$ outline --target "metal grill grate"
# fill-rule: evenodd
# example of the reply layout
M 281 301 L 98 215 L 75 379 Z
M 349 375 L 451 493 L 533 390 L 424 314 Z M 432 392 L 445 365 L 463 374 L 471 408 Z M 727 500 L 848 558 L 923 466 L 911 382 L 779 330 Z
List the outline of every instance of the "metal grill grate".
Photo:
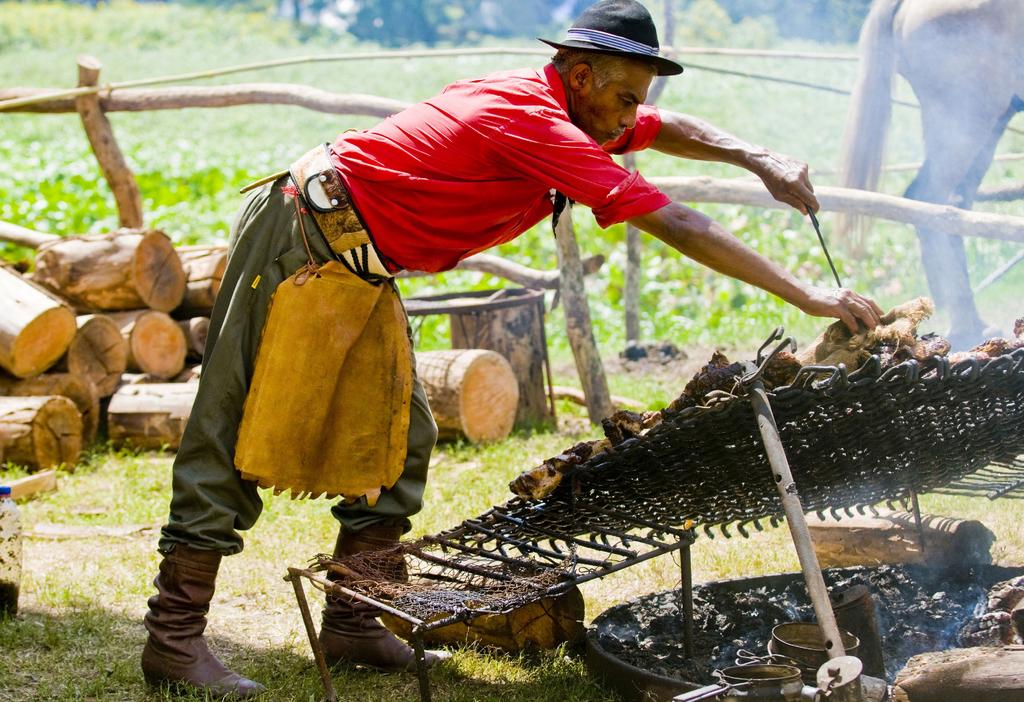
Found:
M 289 569 L 309 629 L 313 632 L 299 579 L 306 579 L 320 589 L 369 602 L 413 624 L 415 649 L 422 658 L 422 632 L 483 613 L 501 613 L 665 553 L 682 549 L 684 599 L 689 595 L 689 551 L 695 522 L 711 537 L 764 528 L 760 520 L 777 521 L 782 510 L 749 398 L 716 392 L 706 406 L 683 409 L 651 430 L 577 466 L 545 500 L 531 503 L 517 498 L 442 533 L 381 552 L 338 561 L 319 555 L 310 569 Z M 1024 348 L 986 362 L 967 361 L 951 366 L 946 358 L 935 357 L 923 364 L 911 360 L 884 370 L 876 356 L 851 375 L 841 368 L 804 368 L 793 383 L 768 395 L 804 510 L 868 509 L 878 501 L 915 500 L 918 493 L 940 490 L 996 497 L 1024 493 L 1024 430 Z M 311 632 L 311 639 L 330 698 L 330 678 Z M 430 699 L 424 665 L 419 666 L 422 698 Z M 341 580 L 330 582 L 324 573 L 328 570 Z

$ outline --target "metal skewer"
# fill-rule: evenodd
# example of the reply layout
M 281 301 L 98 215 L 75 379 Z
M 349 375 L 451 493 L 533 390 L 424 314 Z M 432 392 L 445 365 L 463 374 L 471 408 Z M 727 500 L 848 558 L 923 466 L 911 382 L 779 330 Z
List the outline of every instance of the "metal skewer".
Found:
M 836 268 L 831 257 L 821 230 L 819 222 L 815 214 L 810 207 L 807 207 L 807 212 L 818 237 L 822 249 L 825 255 L 838 287 L 842 288 L 843 286 L 838 275 Z

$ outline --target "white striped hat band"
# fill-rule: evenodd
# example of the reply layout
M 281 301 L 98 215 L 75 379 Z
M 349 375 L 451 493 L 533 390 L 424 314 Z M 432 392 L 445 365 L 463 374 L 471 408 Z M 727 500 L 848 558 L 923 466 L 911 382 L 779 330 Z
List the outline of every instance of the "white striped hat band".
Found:
M 657 48 L 616 35 L 598 30 L 582 28 L 570 28 L 566 35 L 566 42 L 573 40 L 586 42 L 611 49 L 627 52 L 657 56 L 659 52 Z

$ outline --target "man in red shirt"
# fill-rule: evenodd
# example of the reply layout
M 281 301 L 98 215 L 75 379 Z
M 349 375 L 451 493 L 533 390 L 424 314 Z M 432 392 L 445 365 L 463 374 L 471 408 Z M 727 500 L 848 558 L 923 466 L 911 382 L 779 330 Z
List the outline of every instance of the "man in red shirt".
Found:
M 638 174 L 616 165 L 610 154 L 650 148 L 680 157 L 733 163 L 756 173 L 775 197 L 804 212 L 818 208 L 805 165 L 748 144 L 694 118 L 643 105 L 654 76 L 680 74 L 683 67 L 658 55 L 657 31 L 645 8 L 633 0 L 603 0 L 584 12 L 568 32 L 549 66 L 459 82 L 364 132 L 346 132 L 326 148 L 313 149 L 284 176 L 250 193 L 233 228 L 229 263 L 213 315 L 199 391 L 175 462 L 170 516 L 159 541 L 163 558 L 145 621 L 149 636 L 141 661 L 148 682 L 183 684 L 217 695 L 254 696 L 264 687 L 227 669 L 210 653 L 202 636 L 221 556 L 241 551 L 240 531 L 252 527 L 262 508 L 257 485 L 344 496 L 331 512 L 342 523 L 334 554 L 342 556 L 394 544 L 409 527 L 408 518 L 419 511 L 436 430 L 423 390 L 407 368 L 408 348 L 391 344 L 387 353 L 370 352 L 378 378 L 396 380 L 393 405 L 376 387 L 366 389 L 390 411 L 358 413 L 368 394 L 343 392 L 354 371 L 345 363 L 327 376 L 307 373 L 318 357 L 363 356 L 359 343 L 394 336 L 394 320 L 371 316 L 380 300 L 397 302 L 391 277 L 399 270 L 447 271 L 465 257 L 511 239 L 551 215 L 555 192 L 590 207 L 602 227 L 627 220 L 705 266 L 763 288 L 812 315 L 837 317 L 851 327 L 876 325 L 881 312 L 873 301 L 853 292 L 808 285 L 752 250 L 702 214 L 670 200 Z M 328 599 L 320 639 L 329 663 L 349 662 L 390 670 L 414 668 L 413 650 L 378 623 L 378 612 L 359 603 Z M 337 281 L 339 316 L 297 337 L 277 333 L 325 302 L 316 292 Z M 381 452 L 381 461 L 353 461 L 354 437 L 392 435 L 397 425 L 406 440 L 398 453 Z M 294 452 L 263 440 L 275 429 L 254 419 L 258 406 L 281 411 L 271 423 L 293 433 Z M 344 343 L 316 338 L 320 327 L 343 328 Z M 282 319 L 283 299 L 303 294 L 298 313 Z M 307 455 L 328 438 L 312 467 L 290 455 Z M 317 414 L 313 405 L 341 402 L 336 414 Z M 341 417 L 359 417 L 359 426 L 341 425 Z M 355 489 L 346 480 L 357 473 L 363 482 Z M 322 424 L 302 420 L 326 415 Z M 445 657 L 431 651 L 428 663 Z

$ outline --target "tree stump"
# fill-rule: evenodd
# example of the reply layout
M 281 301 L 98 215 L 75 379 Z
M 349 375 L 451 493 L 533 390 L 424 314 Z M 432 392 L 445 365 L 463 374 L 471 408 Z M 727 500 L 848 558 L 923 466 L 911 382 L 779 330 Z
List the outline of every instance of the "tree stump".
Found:
M 65 355 L 59 364 L 59 368 L 72 374 L 89 380 L 94 386 L 99 397 L 107 397 L 113 393 L 127 367 L 127 346 L 117 325 L 112 319 L 103 315 L 82 315 L 77 318 L 77 331 Z
M 61 396 L 73 401 L 81 416 L 82 427 L 81 432 L 83 445 L 88 445 L 95 438 L 100 418 L 99 399 L 95 386 L 86 378 L 69 373 L 50 373 L 26 379 L 17 379 L 0 377 L 0 395 L 15 397 Z
M 109 438 L 114 442 L 144 449 L 157 449 L 165 446 L 177 450 L 199 387 L 197 383 L 127 384 L 119 388 L 111 398 L 107 413 Z
M 425 389 L 439 432 L 439 438 L 451 439 L 462 436 L 475 443 L 502 439 L 510 433 L 515 420 L 518 401 L 518 382 L 507 360 L 496 352 L 485 350 L 454 350 L 418 353 L 416 357 L 416 368 L 418 376 Z
M 506 615 L 482 615 L 465 622 L 460 622 L 429 631 L 425 635 L 425 643 L 432 646 L 443 645 L 463 645 L 469 643 L 516 652 L 532 649 L 550 650 L 562 644 L 578 641 L 585 632 L 583 622 L 585 611 L 584 600 L 578 588 L 574 587 L 560 596 L 546 598 L 519 608 Z M 395 633 L 405 638 L 411 638 L 411 631 L 409 623 L 385 614 L 381 621 Z
M 955 519 L 933 515 L 922 515 L 922 529 L 924 537 L 924 549 L 921 545 L 913 514 L 908 512 L 882 512 L 876 517 L 865 515 L 837 521 L 831 518 L 821 519 L 814 515 L 807 515 L 808 524 L 820 565 L 825 568 L 889 564 L 925 564 L 937 568 L 958 567 L 992 563 L 990 549 L 995 540 L 994 534 L 979 521 Z
M 137 310 L 129 312 L 110 313 L 110 317 L 119 328 L 127 346 L 127 366 L 130 371 L 145 373 L 164 379 L 172 378 L 183 370 L 187 351 L 185 336 L 175 320 L 165 313 L 152 310 Z
M 65 353 L 75 334 L 75 321 L 72 311 L 59 300 L 46 291 L 25 279 L 12 269 L 0 265 L 0 304 L 4 312 L 0 315 L 0 366 L 13 375 L 23 378 L 38 374 L 50 367 Z
M 210 316 L 214 303 L 219 292 L 227 261 L 227 246 L 184 246 L 177 249 L 187 279 L 184 299 L 174 314 L 180 318 L 204 316 Z
M 184 269 L 171 241 L 164 233 L 154 230 L 121 229 L 108 234 L 67 237 L 42 246 L 37 254 L 34 280 L 64 297 L 80 312 L 148 308 L 168 312 L 178 307 L 184 296 L 186 282 Z
M 522 303 L 511 306 L 450 313 L 452 347 L 456 349 L 487 349 L 499 353 L 508 360 L 518 381 L 519 399 L 515 422 L 516 426 L 528 427 L 549 422 L 553 419 L 548 395 L 546 391 L 544 373 L 547 351 L 545 344 L 543 294 L 524 291 Z
M 211 320 L 207 317 L 194 317 L 189 319 L 179 321 L 178 324 L 186 340 L 186 359 L 189 360 L 201 361 L 204 354 Z
M 1024 646 L 1008 646 L 999 648 L 969 648 L 925 653 L 912 657 L 896 677 L 892 698 L 894 702 L 1024 702 Z
M 82 445 L 82 419 L 73 402 L 65 397 L 55 396 L 39 397 L 0 397 L 0 456 L 2 460 L 25 466 L 33 470 L 41 470 L 62 465 L 72 469 L 80 457 Z

